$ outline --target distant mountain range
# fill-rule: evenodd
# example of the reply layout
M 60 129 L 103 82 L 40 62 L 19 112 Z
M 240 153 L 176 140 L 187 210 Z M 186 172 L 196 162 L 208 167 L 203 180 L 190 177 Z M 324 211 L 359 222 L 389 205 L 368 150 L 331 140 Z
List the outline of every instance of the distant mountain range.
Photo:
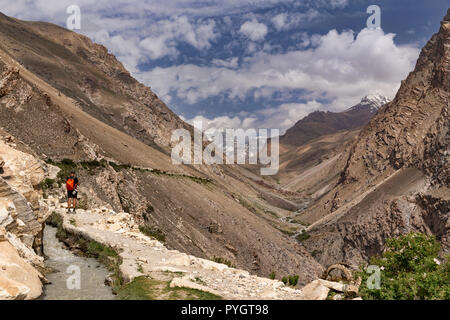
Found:
M 368 95 L 362 99 L 360 103 L 342 112 L 333 112 L 317 111 L 310 114 L 296 123 L 292 128 L 288 129 L 284 135 L 280 137 L 280 142 L 287 145 L 295 146 L 299 146 L 321 136 L 334 133 L 343 130 L 352 130 L 366 125 L 373 116 L 382 106 L 390 101 L 388 98 L 378 95 Z

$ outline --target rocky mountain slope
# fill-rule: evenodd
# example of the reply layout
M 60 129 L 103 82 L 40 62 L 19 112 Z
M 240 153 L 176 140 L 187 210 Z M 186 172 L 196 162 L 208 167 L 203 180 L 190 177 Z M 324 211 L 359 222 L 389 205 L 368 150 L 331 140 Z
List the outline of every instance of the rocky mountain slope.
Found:
M 136 81 L 116 58 L 108 52 L 106 48 L 92 42 L 89 38 L 49 23 L 35 22 L 26 22 L 8 17 L 0 13 L 0 30 L 1 48 L 13 56 L 15 60 L 32 73 L 39 77 L 68 98 L 72 99 L 75 104 L 84 111 L 112 127 L 124 132 L 148 145 L 166 147 L 170 144 L 171 129 L 182 127 L 191 128 L 182 121 L 147 87 Z
M 435 34 L 423 49 L 417 62 L 415 69 L 402 84 L 394 100 L 381 109 L 363 130 L 353 145 L 338 184 L 298 217 L 301 221 L 312 223 L 308 228 L 310 238 L 302 243 L 311 251 L 318 250 L 318 259 L 324 266 L 337 260 L 355 264 L 383 250 L 384 240 L 413 230 L 435 235 L 441 242 L 446 253 L 449 249 L 449 197 L 449 160 L 450 50 L 450 9 L 441 24 L 439 32 Z
M 332 134 L 342 130 L 353 130 L 362 127 L 367 124 L 376 112 L 385 104 L 389 102 L 388 98 L 378 95 L 370 95 L 365 97 L 356 105 L 343 112 L 331 112 L 317 111 L 310 114 L 297 122 L 294 126 L 287 130 L 285 134 L 280 137 L 280 143 L 286 145 L 298 147 L 308 142 L 321 136 Z
M 228 260 L 235 265 L 258 275 L 267 276 L 274 270 L 278 275 L 299 274 L 301 285 L 314 279 L 322 272 L 322 268 L 301 245 L 281 230 L 286 227 L 297 228 L 297 224 L 288 224 L 278 219 L 278 215 L 291 213 L 271 204 L 262 197 L 262 192 L 273 194 L 269 199 L 279 199 L 278 191 L 270 186 L 262 185 L 245 175 L 236 167 L 174 166 L 167 153 L 172 128 L 190 128 L 175 115 L 146 87 L 132 79 L 120 63 L 101 46 L 95 45 L 87 38 L 50 24 L 21 21 L 1 15 L 0 23 L 0 127 L 28 152 L 36 157 L 63 169 L 61 175 L 48 181 L 45 186 L 34 186 L 35 191 L 63 197 L 63 187 L 60 183 L 69 169 L 76 169 L 81 182 L 80 199 L 87 208 L 106 206 L 117 212 L 124 211 L 131 213 L 138 222 L 163 236 L 168 247 L 203 258 Z
M 339 181 L 341 172 L 344 168 L 352 145 L 357 139 L 361 129 L 377 112 L 383 105 L 390 101 L 386 98 L 378 95 L 370 95 L 363 98 L 360 103 L 340 113 L 317 111 L 300 120 L 280 138 L 280 170 L 276 178 L 283 190 L 294 192 L 305 201 L 309 203 L 327 192 Z

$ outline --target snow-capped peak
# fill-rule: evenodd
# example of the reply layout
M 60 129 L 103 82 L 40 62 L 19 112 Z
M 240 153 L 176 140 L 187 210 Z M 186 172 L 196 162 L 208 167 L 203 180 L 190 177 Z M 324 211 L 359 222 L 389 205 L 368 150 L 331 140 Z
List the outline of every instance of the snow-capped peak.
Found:
M 386 97 L 381 95 L 368 95 L 363 98 L 362 99 L 360 103 L 349 109 L 350 110 L 358 110 L 364 108 L 364 109 L 369 108 L 371 112 L 375 113 L 376 112 L 377 112 L 379 108 L 390 101 L 391 100 Z
M 382 106 L 390 101 L 391 100 L 386 97 L 381 95 L 367 95 L 361 100 L 360 104 L 369 105 L 370 105 L 378 109 Z

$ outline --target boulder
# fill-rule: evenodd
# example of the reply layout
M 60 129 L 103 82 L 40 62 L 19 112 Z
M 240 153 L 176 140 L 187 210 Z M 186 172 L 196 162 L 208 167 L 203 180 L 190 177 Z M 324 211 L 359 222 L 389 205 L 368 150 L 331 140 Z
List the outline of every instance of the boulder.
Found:
M 23 285 L 23 284 L 8 278 L 4 277 L 0 274 L 0 300 L 24 300 L 27 296 L 29 294 L 30 290 L 27 286 Z
M 36 299 L 42 295 L 42 283 L 40 279 L 43 276 L 28 263 L 20 257 L 19 253 L 9 241 L 2 241 L 0 244 L 0 299 Z
M 322 284 L 319 280 L 315 280 L 313 281 L 302 288 L 302 291 L 304 299 L 309 300 L 326 300 L 330 289 Z

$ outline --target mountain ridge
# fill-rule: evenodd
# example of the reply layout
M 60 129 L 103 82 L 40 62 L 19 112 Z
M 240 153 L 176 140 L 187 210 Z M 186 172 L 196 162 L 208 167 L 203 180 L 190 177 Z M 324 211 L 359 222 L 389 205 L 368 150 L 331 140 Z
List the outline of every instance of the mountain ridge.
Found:
M 394 100 L 383 107 L 362 130 L 350 150 L 345 166 L 338 183 L 320 199 L 302 213 L 299 219 L 312 223 L 313 227 L 308 228 L 312 238 L 302 243 L 311 251 L 326 247 L 318 259 L 324 266 L 337 260 L 355 264 L 383 251 L 385 239 L 412 231 L 416 231 L 435 235 L 441 242 L 444 252 L 448 252 L 450 235 L 448 219 L 449 201 L 449 149 L 450 63 L 450 8 L 441 24 L 439 32 L 433 35 L 421 52 L 415 68 L 402 83 Z
M 340 112 L 320 111 L 313 112 L 301 119 L 292 127 L 287 130 L 285 134 L 280 137 L 280 143 L 292 146 L 300 146 L 308 142 L 321 136 L 334 133 L 343 130 L 352 130 L 363 127 L 371 118 L 385 103 L 389 102 L 389 99 L 382 96 L 370 95 L 364 97 L 358 104 Z

